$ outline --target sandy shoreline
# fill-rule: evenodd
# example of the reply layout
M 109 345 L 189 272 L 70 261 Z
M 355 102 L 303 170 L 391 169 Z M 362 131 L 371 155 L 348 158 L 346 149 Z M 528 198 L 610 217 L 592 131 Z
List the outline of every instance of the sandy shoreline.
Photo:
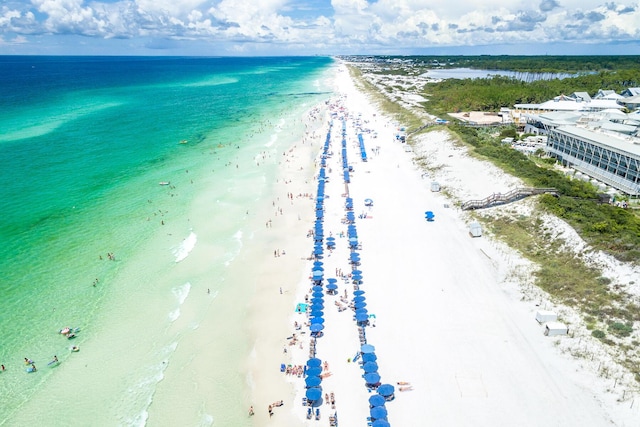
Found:
M 469 157 L 449 142 L 445 132 L 428 133 L 418 144 L 418 151 L 432 157 L 431 164 L 440 166 L 437 176 L 429 177 L 412 163 L 413 155 L 394 139 L 397 125 L 382 116 L 354 86 L 343 66 L 336 76 L 337 94 L 331 103 L 335 118 L 331 141 L 332 156 L 328 159 L 324 225 L 325 235 L 336 237 L 336 249 L 323 255 L 324 278 L 338 278 L 338 295 L 324 295 L 324 334 L 317 342 L 317 357 L 330 365 L 322 382 L 321 420 L 306 420 L 304 377 L 280 373 L 279 364 L 304 365 L 309 357 L 308 328 L 295 331 L 292 323 L 305 317 L 294 313 L 295 304 L 310 295 L 312 262 L 308 260 L 314 240 L 304 237 L 314 221 L 314 201 L 305 197 L 288 200 L 282 216 L 273 218 L 273 227 L 264 229 L 272 234 L 274 249 L 286 249 L 286 255 L 267 259 L 256 275 L 256 297 L 253 301 L 251 327 L 256 336 L 250 360 L 250 380 L 253 391 L 246 404 L 255 406 L 254 426 L 329 425 L 329 416 L 337 412 L 340 425 L 366 425 L 370 410 L 368 400 L 375 392 L 366 388 L 361 365 L 351 360 L 361 348 L 352 309 L 338 310 L 352 302 L 354 285 L 337 274 L 351 272 L 348 243 L 340 234 L 346 231 L 340 146 L 341 114 L 346 118 L 348 160 L 354 169 L 348 191 L 354 202 L 361 260 L 360 265 L 368 312 L 374 314 L 365 330 L 366 342 L 375 346 L 381 382 L 396 385 L 395 400 L 386 403 L 389 424 L 402 426 L 421 425 L 489 426 L 600 425 L 632 426 L 639 408 L 617 403 L 615 394 L 606 394 L 606 381 L 558 351 L 558 343 L 571 337 L 547 338 L 534 320 L 536 305 L 521 299 L 520 280 L 513 270 L 529 268 L 516 254 L 487 237 L 472 240 L 468 233 L 469 216 L 455 209 L 443 193 L 430 192 L 429 182 L 436 177 L 458 197 L 502 191 L 518 185 L 518 181 Z M 327 129 L 317 131 L 314 146 L 298 147 L 287 156 L 282 172 L 280 194 L 315 192 L 316 181 L 309 181 L 313 155 L 317 157 Z M 362 128 L 369 161 L 361 162 L 355 124 Z M 266 406 L 280 400 L 284 402 L 270 418 Z M 295 332 L 303 344 L 289 346 L 287 338 Z M 435 221 L 425 222 L 425 210 L 435 213 Z M 335 397 L 335 406 L 323 398 L 331 392 Z M 364 199 L 373 198 L 373 207 L 365 206 Z M 407 383 L 400 392 L 398 383 Z

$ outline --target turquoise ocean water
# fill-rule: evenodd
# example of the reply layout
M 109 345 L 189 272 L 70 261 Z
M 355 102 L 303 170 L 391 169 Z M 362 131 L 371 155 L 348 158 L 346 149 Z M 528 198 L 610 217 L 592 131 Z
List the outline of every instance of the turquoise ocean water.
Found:
M 304 111 L 330 97 L 324 80 L 332 66 L 331 58 L 144 58 L 122 57 L 4 57 L 0 57 L 0 199 L 3 208 L 0 223 L 0 328 L 0 362 L 7 370 L 0 373 L 0 425 L 27 425 L 35 420 L 44 425 L 163 425 L 152 417 L 154 394 L 184 337 L 199 327 L 201 319 L 212 312 L 224 312 L 234 298 L 250 297 L 251 290 L 225 280 L 226 270 L 246 242 L 247 214 L 271 200 L 270 185 L 276 176 L 278 155 L 304 133 L 300 120 Z M 242 377 L 219 379 L 221 396 L 218 408 L 193 408 L 198 425 L 241 425 L 247 421 L 234 421 L 235 413 L 245 414 Z M 241 353 L 247 349 L 240 333 L 223 345 Z M 66 326 L 80 328 L 75 339 L 68 339 L 58 331 Z M 33 359 L 38 372 L 26 373 L 24 358 Z M 242 310 L 234 310 L 235 322 L 242 322 Z M 219 329 L 227 327 L 228 316 L 221 316 Z M 55 354 L 61 363 L 47 365 Z M 273 159 L 253 168 L 258 159 Z M 81 348 L 78 353 L 69 351 L 74 344 Z

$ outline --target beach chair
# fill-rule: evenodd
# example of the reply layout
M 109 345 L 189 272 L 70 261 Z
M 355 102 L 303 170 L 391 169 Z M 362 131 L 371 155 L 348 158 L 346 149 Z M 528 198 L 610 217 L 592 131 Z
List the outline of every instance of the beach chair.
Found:
M 311 419 L 313 415 L 312 412 L 312 408 L 308 408 L 307 414 L 306 418 L 309 419 Z
M 320 420 L 321 416 L 320 418 L 320 409 L 318 408 L 316 408 L 315 416 L 315 420 Z

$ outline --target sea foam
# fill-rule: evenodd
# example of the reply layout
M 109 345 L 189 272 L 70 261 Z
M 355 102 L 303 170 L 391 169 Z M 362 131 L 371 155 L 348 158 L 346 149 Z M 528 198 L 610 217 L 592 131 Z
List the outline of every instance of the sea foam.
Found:
M 177 247 L 172 250 L 172 252 L 175 257 L 175 261 L 176 263 L 180 262 L 188 257 L 189 253 L 192 251 L 196 244 L 197 240 L 197 235 L 192 231 L 187 238 L 185 238 L 181 244 Z
M 178 303 L 178 307 L 174 310 L 169 313 L 169 318 L 171 322 L 173 322 L 178 319 L 181 313 L 180 307 L 184 302 L 189 294 L 191 289 L 191 285 L 189 281 L 183 285 L 172 289 L 172 293 L 177 297 Z

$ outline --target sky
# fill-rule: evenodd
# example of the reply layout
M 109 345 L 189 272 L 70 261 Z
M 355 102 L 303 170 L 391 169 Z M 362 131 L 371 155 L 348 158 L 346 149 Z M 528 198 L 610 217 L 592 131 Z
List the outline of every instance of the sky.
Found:
M 0 55 L 145 55 L 232 56 L 335 55 L 469 55 L 488 54 L 527 55 L 640 55 L 640 1 L 560 0 L 199 0 L 0 0 Z

